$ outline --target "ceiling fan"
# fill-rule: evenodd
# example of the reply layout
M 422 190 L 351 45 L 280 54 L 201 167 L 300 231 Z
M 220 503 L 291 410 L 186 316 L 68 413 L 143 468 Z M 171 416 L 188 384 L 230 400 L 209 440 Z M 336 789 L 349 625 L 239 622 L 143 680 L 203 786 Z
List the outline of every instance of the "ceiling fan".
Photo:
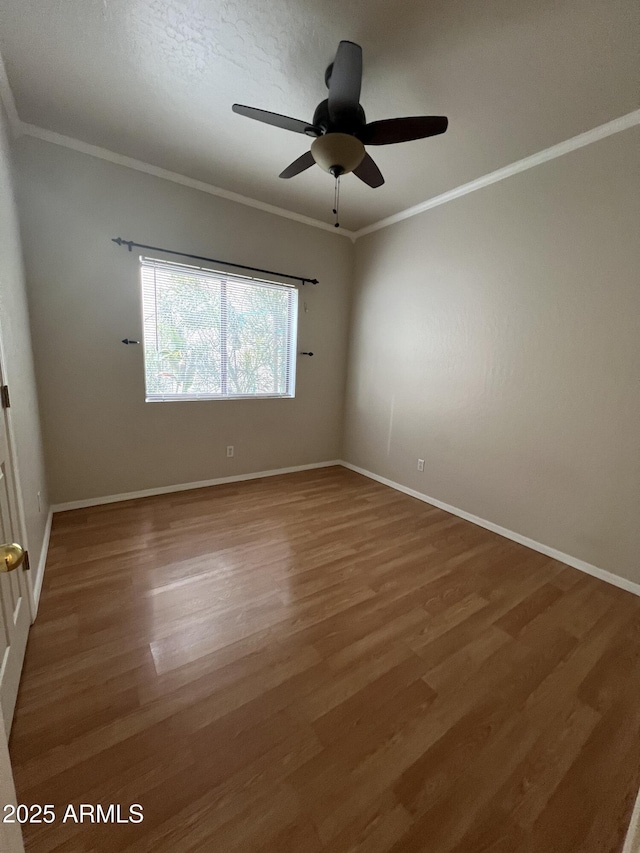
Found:
M 373 189 L 384 184 L 384 178 L 374 161 L 365 149 L 365 145 L 382 145 L 399 143 L 437 135 L 446 132 L 449 119 L 441 116 L 424 116 L 395 118 L 367 123 L 364 111 L 359 102 L 362 76 L 362 48 L 355 43 L 343 40 L 339 44 L 335 59 L 325 72 L 325 82 L 329 91 L 328 97 L 317 106 L 311 123 L 252 107 L 234 104 L 232 108 L 235 113 L 284 129 L 314 137 L 311 148 L 280 173 L 279 178 L 291 178 L 307 169 L 316 163 L 335 177 L 351 172 Z

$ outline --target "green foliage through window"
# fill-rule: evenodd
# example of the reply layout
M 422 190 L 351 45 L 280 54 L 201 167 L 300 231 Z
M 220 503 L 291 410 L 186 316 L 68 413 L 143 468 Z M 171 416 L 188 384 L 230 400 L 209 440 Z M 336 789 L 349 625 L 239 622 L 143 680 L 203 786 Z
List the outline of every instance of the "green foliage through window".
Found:
M 142 259 L 142 280 L 146 400 L 162 400 L 275 396 L 294 396 L 297 311 L 297 293 L 296 288 L 232 276 L 182 265 Z

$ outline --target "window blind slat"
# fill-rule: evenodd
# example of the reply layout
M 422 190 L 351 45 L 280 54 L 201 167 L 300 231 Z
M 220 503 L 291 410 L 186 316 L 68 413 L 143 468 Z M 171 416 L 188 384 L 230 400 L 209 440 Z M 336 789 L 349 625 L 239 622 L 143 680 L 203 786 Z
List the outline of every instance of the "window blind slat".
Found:
M 141 259 L 146 400 L 209 399 L 241 397 L 294 397 L 297 320 L 297 290 L 293 287 L 148 259 Z

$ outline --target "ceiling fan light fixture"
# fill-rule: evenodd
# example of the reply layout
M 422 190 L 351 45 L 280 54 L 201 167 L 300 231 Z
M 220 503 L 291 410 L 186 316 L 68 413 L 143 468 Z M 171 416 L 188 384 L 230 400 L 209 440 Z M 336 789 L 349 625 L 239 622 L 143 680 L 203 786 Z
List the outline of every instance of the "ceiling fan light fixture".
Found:
M 359 166 L 365 155 L 365 149 L 363 143 L 353 135 L 336 132 L 329 132 L 315 139 L 311 146 L 311 153 L 315 161 L 321 168 L 337 177 L 342 174 L 350 173 Z

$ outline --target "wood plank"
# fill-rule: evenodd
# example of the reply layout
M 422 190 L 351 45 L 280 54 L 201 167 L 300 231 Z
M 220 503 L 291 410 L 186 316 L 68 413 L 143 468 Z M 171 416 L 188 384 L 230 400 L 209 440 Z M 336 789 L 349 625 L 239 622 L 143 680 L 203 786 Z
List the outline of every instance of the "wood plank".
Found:
M 39 616 L 31 633 L 10 745 L 20 802 L 53 802 L 60 814 L 67 803 L 143 804 L 143 824 L 28 824 L 23 828 L 28 853 L 89 851 L 271 853 L 541 853 L 600 853 L 620 849 L 640 781 L 640 599 L 446 513 L 341 468 L 329 468 L 77 510 L 55 516 Z

